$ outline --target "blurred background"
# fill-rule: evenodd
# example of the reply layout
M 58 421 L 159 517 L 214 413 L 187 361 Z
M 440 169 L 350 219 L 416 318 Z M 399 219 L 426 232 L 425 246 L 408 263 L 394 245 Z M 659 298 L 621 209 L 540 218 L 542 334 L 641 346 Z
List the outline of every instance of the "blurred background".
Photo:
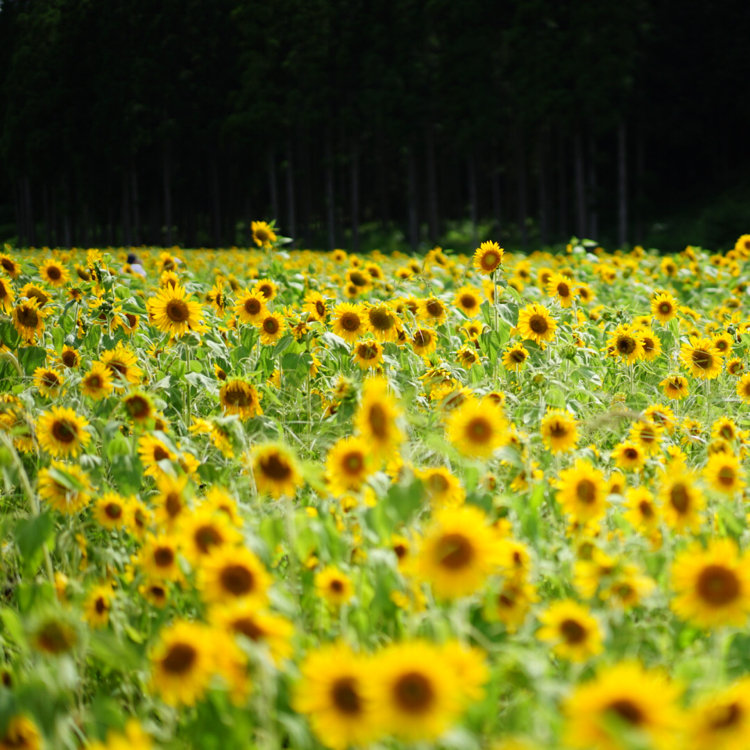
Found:
M 634 0 L 619 5 L 607 0 L 157 0 L 3 0 L 0 9 L 0 241 L 39 246 L 160 244 L 209 247 L 248 244 L 250 219 L 272 220 L 298 247 L 390 250 L 396 247 L 473 249 L 477 241 L 492 237 L 513 250 L 557 245 L 576 235 L 612 247 L 640 243 L 674 252 L 689 244 L 724 249 L 750 228 L 750 95 L 750 5 L 745 1 Z

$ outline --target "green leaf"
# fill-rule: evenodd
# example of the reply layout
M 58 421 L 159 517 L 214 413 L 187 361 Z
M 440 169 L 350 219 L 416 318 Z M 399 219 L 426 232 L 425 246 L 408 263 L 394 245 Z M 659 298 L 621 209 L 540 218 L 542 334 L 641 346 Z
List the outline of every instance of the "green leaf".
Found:
M 22 519 L 17 522 L 15 532 L 15 540 L 23 560 L 25 571 L 30 574 L 37 570 L 42 560 L 44 545 L 50 542 L 54 533 L 54 519 L 50 513 L 44 513 L 40 515 L 26 519 Z
M 45 348 L 34 346 L 28 346 L 20 349 L 18 355 L 19 362 L 27 375 L 33 374 L 33 371 L 38 367 L 42 366 L 46 360 L 47 355 Z

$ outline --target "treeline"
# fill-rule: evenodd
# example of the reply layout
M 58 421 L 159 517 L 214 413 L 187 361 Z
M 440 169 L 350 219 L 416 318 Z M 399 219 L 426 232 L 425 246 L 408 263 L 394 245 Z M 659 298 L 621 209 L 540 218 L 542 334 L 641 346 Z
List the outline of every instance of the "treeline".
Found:
M 0 12 L 0 234 L 31 245 L 176 243 L 220 246 L 247 240 L 250 219 L 272 219 L 301 245 L 359 248 L 361 226 L 399 227 L 412 245 L 437 241 L 450 220 L 468 218 L 473 226 L 492 221 L 494 236 L 522 244 L 564 241 L 573 233 L 615 243 L 642 241 L 652 221 L 723 187 L 747 180 L 750 60 L 750 17 L 745 0 L 691 3 L 674 0 L 578 0 L 112 0 L 3 0 Z

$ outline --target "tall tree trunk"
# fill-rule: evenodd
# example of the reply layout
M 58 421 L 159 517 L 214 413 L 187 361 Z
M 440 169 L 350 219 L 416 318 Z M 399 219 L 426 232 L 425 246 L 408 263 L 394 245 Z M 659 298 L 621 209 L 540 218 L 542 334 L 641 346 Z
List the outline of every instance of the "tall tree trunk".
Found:
M 122 233 L 122 241 L 125 246 L 131 246 L 133 243 L 131 219 L 130 198 L 130 188 L 128 176 L 128 171 L 124 169 L 121 180 L 121 211 Z
M 351 160 L 350 164 L 351 184 L 351 220 L 352 242 L 352 251 L 358 254 L 360 241 L 359 233 L 360 213 L 360 175 L 359 144 L 356 138 L 354 138 L 351 147 Z
M 31 183 L 28 176 L 24 176 L 23 181 L 23 198 L 25 207 L 26 225 L 26 234 L 29 245 L 36 246 L 36 231 L 33 211 Z
M 475 248 L 478 244 L 478 206 L 477 185 L 476 162 L 475 154 L 472 148 L 467 158 L 467 180 L 469 204 L 469 213 L 472 231 L 472 241 Z
M 27 246 L 27 230 L 25 212 L 25 204 L 23 190 L 23 182 L 21 177 L 14 182 L 14 193 L 16 222 L 19 246 Z
M 292 140 L 288 139 L 286 145 L 286 186 L 287 208 L 287 227 L 286 231 L 290 237 L 296 238 L 296 215 L 295 192 L 295 182 L 293 152 L 293 147 Z M 296 240 L 293 239 L 292 246 L 296 246 Z
M 172 195 L 172 175 L 170 145 L 167 141 L 163 147 L 162 170 L 163 204 L 164 214 L 164 221 L 166 229 L 165 240 L 167 246 L 173 246 L 173 218 Z
M 431 123 L 427 126 L 425 134 L 427 194 L 427 205 L 429 240 L 433 243 L 437 243 L 439 235 L 438 182 L 436 163 L 434 136 L 434 125 Z
M 503 226 L 502 215 L 502 201 L 501 184 L 500 167 L 497 157 L 496 146 L 493 144 L 491 148 L 490 165 L 491 163 L 491 189 L 492 211 L 495 224 L 495 231 L 499 242 Z
M 52 240 L 52 235 L 50 215 L 50 207 L 48 183 L 44 182 L 42 190 L 43 218 L 44 222 L 44 242 L 46 245 L 50 245 L 54 244 Z
M 326 135 L 325 148 L 325 183 L 326 223 L 328 243 L 328 249 L 331 250 L 336 247 L 335 208 L 334 163 L 333 150 L 331 140 L 331 135 L 329 131 Z
M 526 220 L 528 215 L 527 196 L 527 161 L 525 151 L 525 145 L 523 134 L 519 131 L 517 135 L 516 161 L 517 185 L 517 220 L 520 233 L 520 238 L 523 249 L 527 249 L 528 245 L 528 234 Z
M 142 241 L 141 234 L 141 227 L 139 194 L 137 176 L 137 172 L 131 162 L 129 169 L 133 224 L 134 241 L 136 245 L 140 245 Z
M 376 173 L 377 206 L 379 219 L 383 228 L 387 226 L 390 221 L 389 197 L 387 177 L 387 173 L 386 153 L 382 128 L 376 129 L 376 144 L 375 148 L 377 156 L 375 165 Z
M 598 199 L 598 175 L 597 164 L 596 143 L 593 136 L 589 136 L 588 145 L 588 193 L 587 197 L 588 215 L 588 231 L 592 239 L 598 239 L 599 228 Z
M 575 230 L 579 239 L 583 238 L 587 235 L 586 218 L 586 200 L 585 177 L 585 164 L 582 133 L 579 128 L 574 135 L 574 164 L 575 186 L 576 212 L 576 225 Z
M 420 240 L 419 233 L 418 190 L 416 157 L 413 148 L 410 148 L 407 157 L 407 191 L 408 213 L 409 240 L 413 250 L 417 250 Z
M 211 160 L 210 171 L 211 169 L 211 189 L 212 203 L 213 225 L 213 230 L 215 246 L 218 248 L 222 246 L 222 228 L 221 201 L 218 164 L 216 154 Z
M 272 218 L 278 222 L 280 221 L 280 217 L 278 191 L 278 183 L 277 174 L 274 151 L 270 149 L 267 157 L 268 161 L 269 193 L 271 204 Z
M 638 123 L 636 134 L 635 163 L 635 185 L 636 189 L 635 210 L 635 238 L 637 243 L 643 244 L 645 241 L 644 218 L 643 213 L 644 189 L 643 184 L 645 177 L 645 147 L 643 129 L 642 123 Z
M 567 241 L 570 235 L 568 221 L 568 187 L 565 140 L 564 136 L 561 132 L 558 136 L 557 151 L 557 220 L 556 231 L 561 240 Z
M 619 247 L 623 247 L 627 240 L 628 210 L 627 179 L 626 146 L 626 127 L 623 119 L 618 125 L 617 138 L 617 181 L 618 187 L 617 191 L 618 201 L 618 230 L 617 241 Z
M 549 238 L 549 207 L 547 175 L 547 140 L 548 134 L 545 127 L 539 135 L 537 142 L 537 189 L 539 232 L 539 240 L 542 246 L 547 245 Z

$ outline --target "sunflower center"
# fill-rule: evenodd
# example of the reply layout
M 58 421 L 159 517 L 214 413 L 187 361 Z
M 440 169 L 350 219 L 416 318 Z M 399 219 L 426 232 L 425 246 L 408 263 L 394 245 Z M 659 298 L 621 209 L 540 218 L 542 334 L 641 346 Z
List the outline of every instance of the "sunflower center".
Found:
M 160 445 L 154 446 L 153 454 L 153 458 L 155 462 L 168 459 L 170 458 L 168 451 Z
M 97 614 L 101 615 L 108 610 L 108 606 L 107 602 L 104 597 L 101 596 L 96 599 L 94 607 Z
M 482 416 L 477 416 L 469 421 L 466 428 L 466 435 L 471 442 L 478 443 L 485 443 L 489 441 L 492 436 L 493 432 L 492 426 L 488 419 Z
M 528 326 L 536 335 L 543 335 L 548 331 L 549 325 L 545 317 L 538 314 L 534 314 L 529 319 Z
M 243 306 L 246 313 L 250 315 L 256 315 L 260 312 L 261 308 L 261 302 L 256 298 L 253 297 L 246 299 Z
M 267 283 L 262 283 L 257 288 L 264 298 L 268 300 L 272 297 L 273 293 L 273 287 Z
M 631 354 L 635 351 L 636 347 L 636 343 L 635 339 L 629 336 L 620 336 L 617 340 L 616 346 L 619 353 L 627 355 Z
M 248 391 L 241 385 L 230 386 L 227 390 L 224 397 L 225 403 L 232 406 L 245 407 L 250 405 L 252 399 Z
M 638 726 L 644 721 L 645 717 L 640 707 L 633 701 L 627 698 L 622 698 L 616 700 L 609 704 L 608 709 L 616 714 L 625 721 L 632 725 Z
M 403 560 L 408 554 L 408 549 L 406 545 L 402 543 L 398 543 L 393 546 L 393 550 L 399 560 Z
M 585 478 L 579 481 L 576 486 L 576 498 L 582 503 L 586 505 L 590 505 L 594 503 L 596 499 L 596 485 L 592 480 Z
M 17 310 L 17 318 L 20 325 L 29 328 L 34 328 L 38 325 L 39 319 L 38 314 L 34 308 L 26 305 L 21 305 Z
M 274 453 L 267 456 L 262 457 L 259 462 L 259 467 L 263 474 L 273 480 L 280 481 L 286 480 L 291 474 L 291 466 L 279 454 Z
M 382 440 L 386 439 L 388 431 L 388 418 L 385 410 L 381 404 L 374 404 L 370 407 L 368 415 L 370 427 L 373 433 L 378 439 Z
M 150 414 L 150 405 L 147 399 L 137 395 L 127 399 L 125 403 L 128 412 L 133 419 L 144 419 Z
M 430 490 L 436 493 L 441 493 L 447 490 L 449 486 L 447 479 L 441 474 L 432 474 L 429 478 L 427 483 Z
M 741 707 L 736 701 L 727 705 L 714 708 L 709 719 L 709 724 L 712 729 L 726 729 L 735 725 L 741 721 L 744 712 Z
M 476 298 L 472 295 L 468 294 L 463 294 L 460 298 L 460 302 L 461 306 L 468 309 L 472 309 L 477 306 L 477 302 Z
M 165 310 L 167 317 L 174 323 L 182 323 L 189 319 L 189 309 L 187 304 L 182 300 L 172 299 L 167 304 Z
M 59 385 L 59 379 L 56 373 L 52 371 L 46 371 L 42 377 L 42 381 L 44 385 L 49 388 L 53 388 Z
M 75 351 L 67 350 L 62 353 L 61 359 L 64 365 L 70 368 L 75 366 L 77 363 L 78 357 Z
M 356 451 L 345 454 L 342 466 L 347 474 L 358 475 L 362 470 L 364 466 L 364 457 L 360 452 Z
M 190 671 L 194 664 L 197 658 L 197 651 L 193 646 L 187 643 L 175 643 L 169 649 L 162 661 L 162 666 L 165 671 L 177 675 L 182 675 Z
M 713 356 L 708 352 L 701 349 L 697 349 L 692 352 L 691 358 L 693 363 L 697 368 L 705 370 L 711 368 L 713 361 Z
M 0 265 L 2 265 L 3 269 L 12 274 L 15 272 L 15 265 L 11 259 L 4 258 L 0 261 Z
M 726 487 L 730 487 L 734 486 L 736 479 L 736 475 L 734 469 L 730 466 L 724 466 L 720 468 L 717 476 L 719 483 Z
M 346 312 L 340 316 L 340 326 L 345 330 L 351 332 L 357 331 L 360 326 L 360 321 L 359 316 L 351 312 Z
M 721 565 L 708 565 L 700 573 L 697 583 L 697 592 L 703 600 L 711 605 L 720 606 L 726 605 L 735 600 L 740 595 L 740 584 L 735 572 Z
M 75 423 L 63 418 L 64 419 L 58 419 L 53 422 L 51 431 L 54 438 L 60 443 L 69 444 L 75 442 L 77 435 L 77 427 Z
M 352 284 L 353 284 L 357 287 L 364 287 L 368 285 L 368 280 L 366 276 L 362 273 L 358 271 L 353 271 L 355 272 L 350 273 L 349 278 Z
M 318 299 L 315 303 L 315 308 L 317 313 L 320 317 L 324 317 L 326 313 L 326 309 L 324 304 L 319 300 Z
M 153 558 L 157 566 L 157 567 L 164 568 L 170 567 L 173 563 L 175 558 L 174 550 L 169 547 L 157 547 L 154 553 Z
M 520 350 L 513 350 L 510 354 L 510 359 L 515 363 L 519 364 L 525 362 L 526 356 L 524 352 Z
M 124 376 L 127 376 L 128 369 L 128 365 L 120 360 L 113 359 L 107 362 L 107 366 L 111 371 L 116 372 Z
M 439 564 L 443 567 L 454 571 L 465 567 L 470 564 L 474 556 L 474 550 L 473 546 L 468 538 L 462 534 L 453 532 L 444 535 L 438 540 L 437 551 L 437 556 Z
M 431 707 L 435 699 L 434 689 L 429 679 L 420 672 L 413 671 L 406 673 L 399 677 L 394 686 L 394 698 L 399 708 L 406 712 L 419 714 L 426 713 Z
M 222 540 L 222 536 L 213 525 L 207 524 L 197 528 L 194 536 L 196 544 L 203 554 L 207 554 L 212 548 L 221 544 Z
M 414 335 L 414 341 L 415 345 L 421 348 L 427 347 L 431 342 L 432 338 L 431 334 L 423 329 L 418 329 Z
M 221 570 L 220 579 L 223 588 L 235 596 L 239 596 L 250 593 L 253 589 L 255 584 L 255 579 L 253 573 L 246 567 L 237 563 L 236 565 L 228 565 Z
M 264 630 L 258 626 L 254 619 L 250 617 L 240 617 L 231 624 L 234 631 L 243 635 L 249 639 L 256 642 L 262 639 L 265 634 Z
M 113 520 L 117 520 L 121 518 L 123 511 L 122 506 L 118 503 L 114 502 L 110 502 L 105 505 L 104 510 L 107 517 Z
M 498 265 L 500 260 L 498 254 L 494 251 L 489 251 L 484 254 L 481 260 L 481 264 L 484 269 L 494 270 L 494 268 Z
M 368 317 L 371 324 L 375 330 L 386 331 L 393 327 L 395 321 L 393 315 L 386 309 L 382 307 L 378 307 L 369 311 Z
M 576 620 L 568 618 L 562 621 L 559 627 L 560 632 L 565 640 L 568 644 L 578 644 L 584 641 L 586 637 L 586 629 Z
M 355 679 L 351 677 L 342 677 L 335 680 L 331 688 L 331 696 L 333 703 L 338 710 L 347 715 L 355 715 L 361 713 L 361 699 L 357 692 Z
M 567 283 L 562 282 L 557 285 L 557 292 L 560 297 L 566 297 L 570 296 L 570 289 Z
M 690 500 L 688 491 L 684 484 L 680 483 L 676 483 L 671 489 L 669 495 L 671 506 L 680 514 L 685 514 L 689 507 Z
M 36 635 L 36 639 L 37 643 L 41 649 L 49 653 L 56 654 L 70 649 L 75 643 L 76 637 L 74 631 L 65 624 L 55 621 L 49 621 L 42 626 Z
M 442 316 L 443 312 L 443 308 L 441 304 L 438 300 L 431 299 L 426 304 L 425 308 L 430 315 L 434 317 L 438 317 Z
M 95 373 L 90 375 L 86 379 L 86 383 L 88 387 L 92 389 L 97 390 L 103 387 L 102 379 L 101 375 Z
M 672 310 L 671 304 L 667 302 L 661 302 L 658 308 L 659 312 L 663 315 L 668 315 Z
M 562 423 L 558 421 L 554 421 L 550 428 L 550 436 L 557 439 L 561 439 L 567 436 L 568 432 L 567 426 Z
M 57 281 L 61 279 L 62 275 L 62 270 L 58 267 L 53 265 L 46 268 L 46 273 L 48 278 L 53 281 Z
M 650 502 L 643 500 L 639 502 L 639 510 L 642 516 L 649 519 L 654 517 L 654 511 L 653 507 Z
M 167 513 L 170 518 L 176 517 L 182 511 L 182 500 L 179 494 L 175 492 L 170 492 L 166 495 L 165 502 L 165 508 Z
M 329 584 L 331 591 L 335 594 L 342 594 L 344 590 L 344 584 L 342 580 L 338 579 L 333 579 Z
M 376 358 L 378 351 L 377 347 L 372 344 L 366 343 L 361 345 L 358 349 L 358 353 L 360 357 L 365 360 L 370 360 Z
M 279 324 L 277 320 L 273 317 L 267 317 L 263 322 L 263 330 L 268 334 L 272 335 L 277 333 L 279 329 Z

